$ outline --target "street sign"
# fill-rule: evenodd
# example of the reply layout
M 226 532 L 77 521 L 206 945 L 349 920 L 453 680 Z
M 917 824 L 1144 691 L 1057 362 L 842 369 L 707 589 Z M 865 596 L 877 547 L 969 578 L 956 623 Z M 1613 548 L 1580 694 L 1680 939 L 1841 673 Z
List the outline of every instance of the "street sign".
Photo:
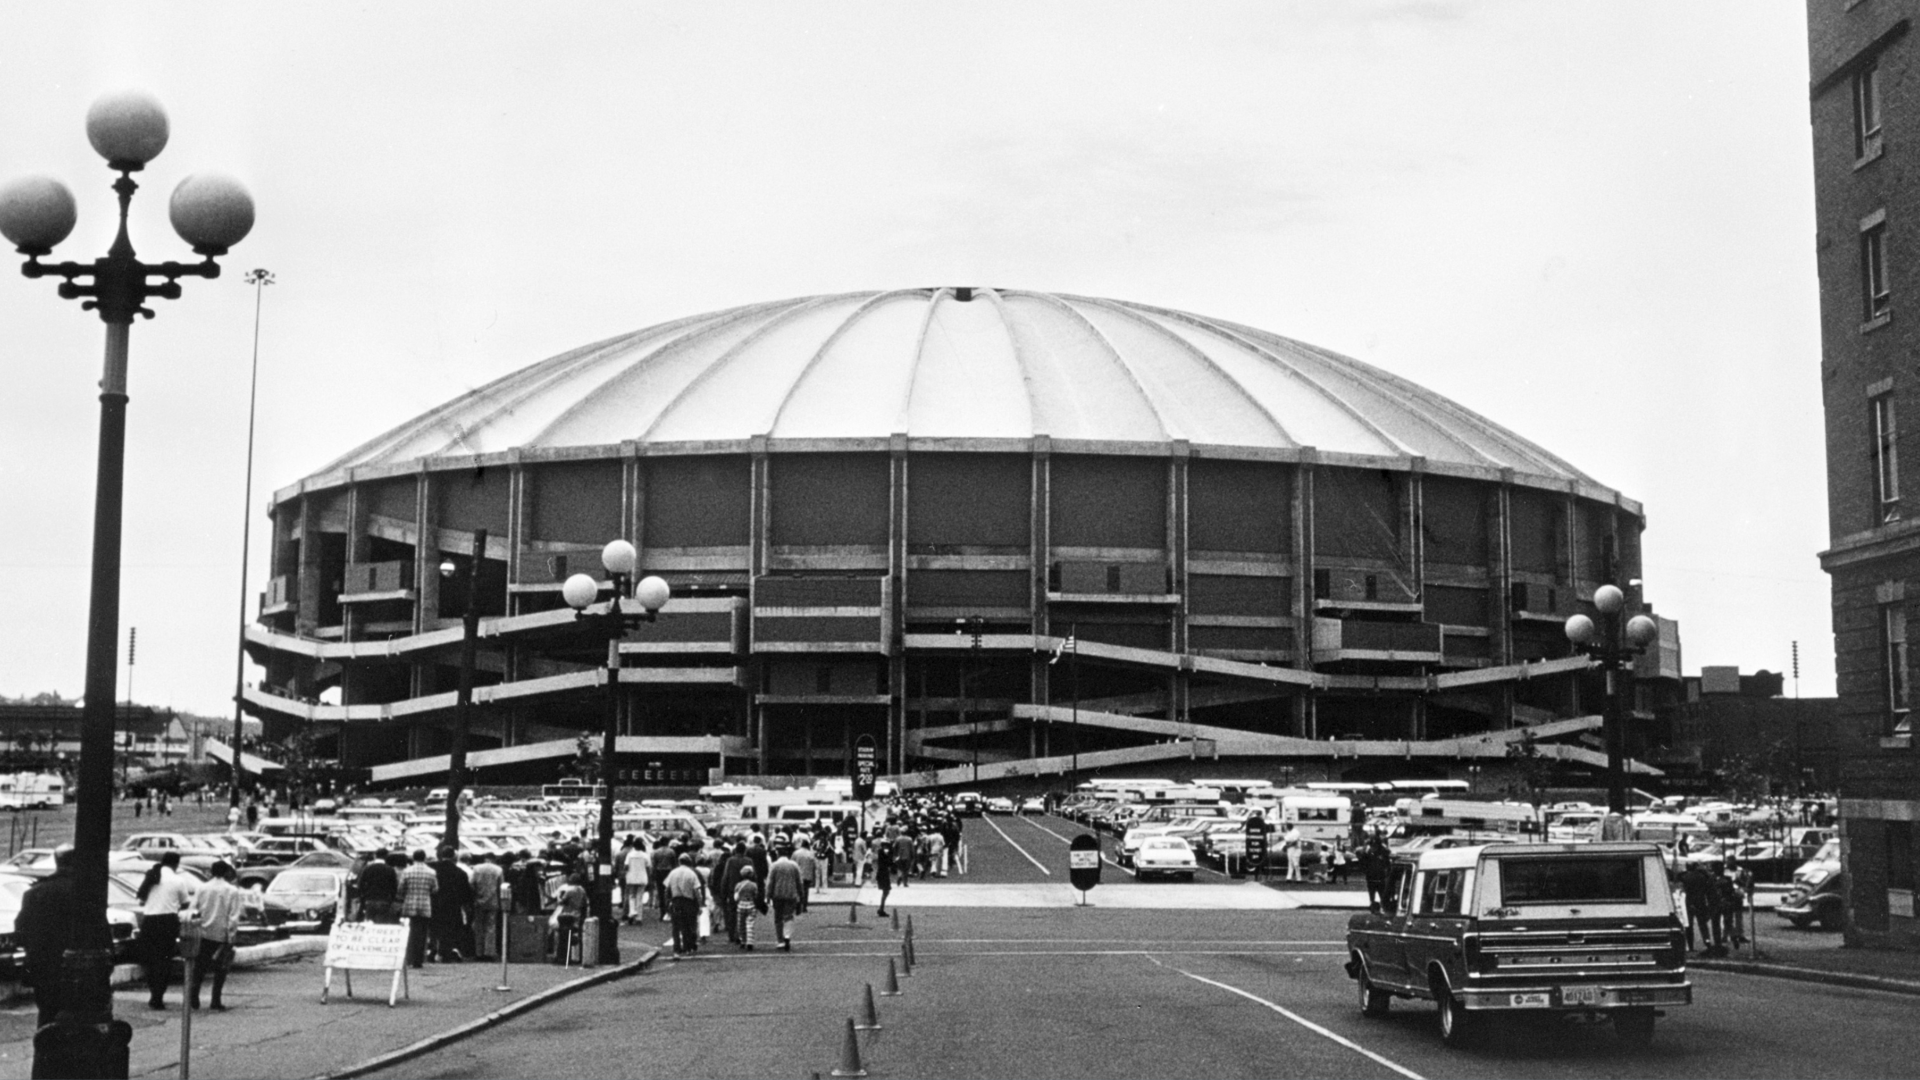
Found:
M 1081 833 L 1070 842 L 1069 859 L 1069 878 L 1073 887 L 1084 894 L 1097 886 L 1101 878 L 1102 866 L 1099 841 L 1093 834 Z
M 855 743 L 852 773 L 853 800 L 863 803 L 873 798 L 877 779 L 877 743 L 872 735 L 861 735 Z
M 1248 819 L 1246 823 L 1245 861 L 1247 867 L 1258 876 L 1266 864 L 1268 844 L 1268 827 L 1263 818 L 1255 816 Z

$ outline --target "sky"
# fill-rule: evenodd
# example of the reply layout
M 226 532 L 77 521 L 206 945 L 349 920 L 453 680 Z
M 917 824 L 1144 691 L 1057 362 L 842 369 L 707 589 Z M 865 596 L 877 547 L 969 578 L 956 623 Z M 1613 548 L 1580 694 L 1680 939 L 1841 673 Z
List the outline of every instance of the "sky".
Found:
M 132 330 L 119 695 L 127 696 L 126 628 L 139 628 L 132 694 L 143 704 L 230 715 L 248 514 L 247 612 L 264 586 L 267 498 L 368 438 L 478 384 L 581 344 L 682 316 L 763 300 L 864 289 L 965 283 L 1115 297 L 1242 322 L 1356 357 L 1429 387 L 1531 438 L 1646 507 L 1645 597 L 1681 625 L 1686 672 L 1711 664 L 1786 671 L 1797 640 L 1803 696 L 1833 693 L 1823 450 L 1804 10 L 1795 0 L 1599 2 L 899 3 L 34 4 L 0 0 L 0 179 L 51 174 L 76 192 L 81 224 L 55 257 L 90 261 L 113 240 L 112 176 L 83 135 L 87 106 L 106 91 L 139 87 L 160 98 L 173 122 L 170 145 L 140 176 L 130 233 L 143 259 L 189 258 L 164 214 L 174 184 L 202 169 L 237 176 L 254 195 L 258 223 L 215 281 L 192 279 Z M 103 325 L 49 282 L 0 273 L 0 695 L 82 691 Z M 246 489 L 248 386 L 258 300 L 259 378 L 253 486 Z M 276 276 L 260 294 L 240 279 L 257 266 Z

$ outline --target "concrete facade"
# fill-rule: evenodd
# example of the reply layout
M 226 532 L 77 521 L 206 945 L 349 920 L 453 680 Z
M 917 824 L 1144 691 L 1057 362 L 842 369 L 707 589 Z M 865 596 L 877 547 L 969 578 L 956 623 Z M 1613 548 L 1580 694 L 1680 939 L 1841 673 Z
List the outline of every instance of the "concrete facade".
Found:
M 813 357 L 754 422 L 698 400 L 713 383 L 790 361 L 767 345 L 839 298 L 723 313 L 677 337 L 640 331 L 648 353 L 568 403 L 543 403 L 545 387 L 624 346 L 603 344 L 538 365 L 378 439 L 273 499 L 274 573 L 248 644 L 268 674 L 245 701 L 270 727 L 312 723 L 344 764 L 413 776 L 446 751 L 466 580 L 478 580 L 482 615 L 475 738 L 481 770 L 561 757 L 605 716 L 604 645 L 580 633 L 557 592 L 568 573 L 597 572 L 600 544 L 623 535 L 675 592 L 659 619 L 626 637 L 618 698 L 622 781 L 685 784 L 728 773 L 844 774 L 858 736 L 875 736 L 889 771 L 915 783 L 947 783 L 1171 760 L 1234 755 L 1321 774 L 1465 775 L 1469 756 L 1502 756 L 1501 734 L 1563 720 L 1564 762 L 1591 768 L 1597 756 L 1577 743 L 1598 712 L 1597 681 L 1560 629 L 1603 581 L 1639 578 L 1640 507 L 1483 419 L 1379 371 L 1260 332 L 1134 305 L 945 288 L 856 297 L 794 350 Z M 967 381 L 941 382 L 932 332 L 901 353 L 863 346 L 857 374 L 808 414 L 809 388 L 832 379 L 838 344 L 872 333 L 890 302 L 901 315 L 976 330 L 951 363 L 988 381 L 1002 346 L 976 332 L 990 313 L 1004 321 L 1025 400 L 970 419 Z M 653 413 L 630 423 L 577 420 L 627 381 L 653 379 L 715 335 L 745 333 Z M 1645 660 L 1648 675 L 1678 678 L 1678 628 L 1663 619 L 1663 649 Z M 906 414 L 859 398 L 909 367 Z M 1272 430 L 1216 420 L 1253 401 Z M 1016 407 L 1033 417 L 1027 435 L 1009 432 L 1001 414 Z M 1369 441 L 1329 448 L 1301 440 L 1310 431 Z M 479 529 L 488 533 L 478 573 L 468 569 Z M 505 430 L 544 408 L 561 420 Z M 1130 381 L 1099 387 L 1113 359 Z M 1218 351 L 1229 337 L 1254 368 Z M 1261 390 L 1268 369 L 1295 380 Z

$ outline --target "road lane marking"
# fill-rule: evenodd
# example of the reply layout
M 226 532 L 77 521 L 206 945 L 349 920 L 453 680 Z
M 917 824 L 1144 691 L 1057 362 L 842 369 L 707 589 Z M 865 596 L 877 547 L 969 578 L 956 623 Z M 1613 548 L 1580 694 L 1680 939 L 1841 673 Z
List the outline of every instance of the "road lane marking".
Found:
M 983 816 L 983 821 L 1046 875 L 1050 877 L 1052 873 L 1044 864 L 1016 842 L 989 817 Z
M 1102 861 L 1129 875 L 1138 878 L 1137 873 L 1121 864 L 1106 854 L 1103 846 L 1101 852 Z M 1023 818 L 1035 827 L 1071 846 L 1070 839 L 1027 818 Z
M 1422 1076 L 1381 1055 L 1369 1050 L 1350 1040 L 1279 1005 L 1249 992 L 1219 981 L 1176 968 L 1174 970 L 1189 978 L 1225 990 L 1261 1005 L 1334 1042 L 1353 1050 L 1411 1080 L 1425 1080 Z

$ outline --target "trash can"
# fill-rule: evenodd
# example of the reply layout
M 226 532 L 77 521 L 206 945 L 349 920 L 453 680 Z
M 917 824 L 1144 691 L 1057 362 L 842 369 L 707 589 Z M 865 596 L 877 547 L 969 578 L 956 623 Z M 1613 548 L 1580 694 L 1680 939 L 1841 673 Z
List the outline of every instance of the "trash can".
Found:
M 589 916 L 584 920 L 580 938 L 578 962 L 585 967 L 598 967 L 602 929 L 602 922 L 597 916 Z

